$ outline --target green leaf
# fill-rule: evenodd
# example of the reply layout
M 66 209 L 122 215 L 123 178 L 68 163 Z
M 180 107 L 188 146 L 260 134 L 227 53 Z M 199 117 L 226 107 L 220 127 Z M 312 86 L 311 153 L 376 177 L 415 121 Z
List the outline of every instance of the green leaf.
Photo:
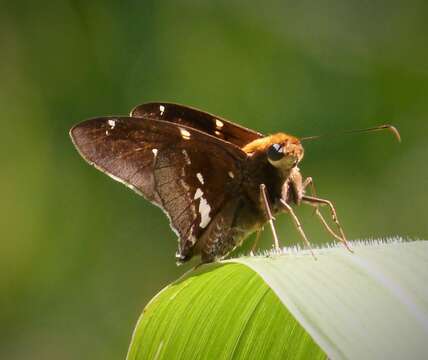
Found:
M 146 307 L 137 325 L 127 359 L 278 359 L 290 354 L 299 354 L 294 358 L 325 358 L 321 350 L 298 324 L 263 280 L 254 272 L 242 264 L 215 264 L 203 266 L 163 290 Z
M 127 359 L 282 359 L 331 358 L 335 359 L 348 358 L 423 358 L 428 351 L 428 241 L 408 242 L 394 241 L 387 244 L 374 241 L 369 243 L 353 243 L 354 255 L 336 247 L 316 250 L 317 261 L 305 252 L 288 250 L 280 254 L 265 254 L 268 256 L 245 257 L 199 267 L 163 290 L 147 305 L 136 327 Z

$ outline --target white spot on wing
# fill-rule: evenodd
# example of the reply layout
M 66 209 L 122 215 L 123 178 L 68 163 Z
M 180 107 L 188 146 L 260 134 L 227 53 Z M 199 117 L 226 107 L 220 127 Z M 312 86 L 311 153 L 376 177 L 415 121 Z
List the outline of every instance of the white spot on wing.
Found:
M 195 200 L 203 196 L 203 191 L 199 188 L 198 187 L 195 193 L 194 198 Z
M 215 123 L 217 128 L 220 129 L 224 126 L 224 124 L 221 120 L 217 119 L 215 119 Z
M 191 161 L 189 156 L 186 150 L 184 149 L 182 149 L 182 152 L 184 156 L 186 164 L 189 165 L 191 164 Z
M 111 130 L 113 130 L 115 128 L 116 124 L 116 120 L 114 119 L 109 119 L 108 121 L 108 125 L 109 125 Z
M 162 116 L 165 110 L 165 106 L 161 105 L 159 107 L 161 117 Z
M 183 128 L 179 128 L 180 130 L 181 135 L 184 140 L 189 140 L 191 135 L 190 132 Z
M 211 210 L 211 207 L 203 196 L 203 191 L 199 188 L 198 187 L 195 193 L 194 198 L 195 200 L 200 198 L 198 211 L 199 211 L 201 218 L 200 224 L 198 225 L 202 228 L 205 228 L 209 223 L 211 219 L 209 215 Z
M 233 179 L 234 177 L 234 173 L 231 171 L 228 172 L 229 177 Z
M 204 184 L 204 179 L 202 174 L 201 173 L 197 173 L 197 175 L 196 175 L 198 179 L 201 184 Z
M 219 131 L 215 130 L 215 135 L 220 136 L 221 134 Z
M 158 149 L 154 148 L 153 147 L 152 152 L 154 155 L 154 157 L 156 157 L 158 152 Z
M 194 229 L 195 225 L 192 225 L 191 229 L 190 230 L 190 234 L 192 234 L 188 240 L 191 244 L 195 244 L 197 240 L 197 238 L 193 235 L 194 233 Z M 195 215 L 196 217 L 196 214 Z
M 205 228 L 209 223 L 211 219 L 209 215 L 210 213 L 211 208 L 206 199 L 202 197 L 200 200 L 199 207 L 199 209 L 198 209 L 201 216 L 201 220 L 200 225 L 201 228 Z

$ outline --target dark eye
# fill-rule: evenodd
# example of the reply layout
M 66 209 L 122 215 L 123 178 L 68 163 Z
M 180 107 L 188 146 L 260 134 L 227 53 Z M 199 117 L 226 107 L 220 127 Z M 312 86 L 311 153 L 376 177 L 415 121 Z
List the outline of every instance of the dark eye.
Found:
M 278 161 L 282 159 L 284 155 L 282 145 L 278 144 L 274 144 L 270 146 L 267 152 L 268 159 L 272 161 Z

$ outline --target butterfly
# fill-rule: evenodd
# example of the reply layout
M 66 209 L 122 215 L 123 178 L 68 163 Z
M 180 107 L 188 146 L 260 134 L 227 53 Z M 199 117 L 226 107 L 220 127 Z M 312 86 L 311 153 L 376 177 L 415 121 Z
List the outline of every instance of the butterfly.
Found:
M 328 200 L 316 196 L 312 178 L 303 178 L 298 166 L 304 155 L 303 143 L 296 137 L 282 132 L 267 136 L 214 115 L 187 106 L 162 102 L 155 102 L 136 106 L 128 116 L 113 116 L 93 118 L 79 123 L 70 130 L 71 139 L 81 156 L 90 164 L 131 189 L 162 209 L 169 219 L 171 227 L 178 237 L 177 263 L 184 263 L 199 254 L 202 262 L 211 262 L 225 257 L 238 246 L 253 232 L 257 232 L 257 239 L 253 248 L 257 246 L 258 237 L 265 224 L 269 224 L 273 235 L 275 249 L 280 247 L 273 220 L 275 215 L 285 212 L 290 215 L 306 246 L 311 248 L 300 222 L 293 209 L 294 205 L 307 204 L 312 205 L 323 226 L 332 236 L 349 248 L 333 204 Z M 322 205 L 328 209 L 336 230 L 326 221 L 320 211 Z M 361 131 L 381 129 L 378 127 Z

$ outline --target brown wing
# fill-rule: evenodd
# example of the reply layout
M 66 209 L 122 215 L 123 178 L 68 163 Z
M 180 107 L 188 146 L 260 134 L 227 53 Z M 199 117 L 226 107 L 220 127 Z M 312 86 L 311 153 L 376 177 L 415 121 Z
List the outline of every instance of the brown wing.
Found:
M 241 165 L 246 156 L 239 148 L 194 129 L 164 121 L 127 117 L 104 117 L 84 121 L 71 129 L 70 134 L 74 144 L 83 158 L 100 170 L 129 187 L 163 209 L 170 219 L 171 226 L 180 238 L 178 256 L 181 261 L 191 257 L 191 250 L 206 228 L 222 207 L 235 195 L 241 181 Z
M 157 119 L 187 126 L 198 130 L 236 145 L 242 147 L 256 139 L 263 137 L 263 135 L 247 128 L 237 125 L 222 118 L 190 107 L 171 103 L 154 102 L 140 105 L 132 110 L 130 116 Z

